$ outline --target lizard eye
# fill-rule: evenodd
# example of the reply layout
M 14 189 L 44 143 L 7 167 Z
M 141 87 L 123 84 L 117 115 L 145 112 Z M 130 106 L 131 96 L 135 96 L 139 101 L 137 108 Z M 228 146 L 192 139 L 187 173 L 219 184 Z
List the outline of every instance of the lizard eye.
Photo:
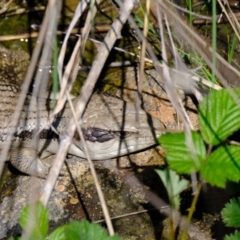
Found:
M 83 134 L 86 141 L 87 140 L 93 142 L 105 142 L 110 140 L 114 138 L 114 135 L 110 132 L 106 130 L 97 128 L 89 128 L 85 129 L 81 129 L 83 130 Z
M 103 129 L 95 128 L 89 128 L 85 129 L 82 129 L 85 140 L 93 142 L 105 142 L 110 140 L 116 138 L 124 139 L 128 137 L 131 133 L 126 131 L 108 131 Z

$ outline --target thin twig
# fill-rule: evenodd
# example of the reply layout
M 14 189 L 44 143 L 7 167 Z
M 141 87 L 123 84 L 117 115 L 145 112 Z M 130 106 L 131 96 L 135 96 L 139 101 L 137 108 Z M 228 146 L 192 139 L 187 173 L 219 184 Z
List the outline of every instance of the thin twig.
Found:
M 159 208 L 161 209 L 154 208 L 138 211 L 124 214 L 113 217 L 111 217 L 111 220 L 114 220 L 123 218 L 132 216 L 141 214 L 146 213 L 153 211 L 163 212 L 166 209 L 170 207 L 168 206 L 163 206 L 161 207 Z M 102 220 L 92 221 L 95 223 L 101 223 L 105 222 L 105 219 L 100 219 Z

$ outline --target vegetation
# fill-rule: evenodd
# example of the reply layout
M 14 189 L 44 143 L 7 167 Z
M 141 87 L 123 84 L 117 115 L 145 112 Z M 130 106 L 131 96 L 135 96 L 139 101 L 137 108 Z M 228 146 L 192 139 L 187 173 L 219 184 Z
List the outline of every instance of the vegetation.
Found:
M 34 240 L 42 240 L 46 239 L 51 240 L 77 240 L 75 239 L 84 240 L 119 240 L 119 236 L 113 236 L 109 237 L 106 230 L 102 228 L 97 224 L 91 223 L 85 220 L 80 221 L 82 222 L 73 221 L 65 225 L 57 227 L 52 233 L 48 234 L 49 222 L 48 215 L 48 211 L 41 202 L 37 202 L 26 206 L 21 212 L 19 221 L 23 231 L 22 237 L 12 238 L 8 240 L 21 240 L 25 239 Z
M 191 206 L 187 220 L 191 221 L 202 185 L 206 182 L 214 186 L 225 188 L 228 181 L 239 182 L 240 178 L 240 146 L 231 138 L 240 128 L 240 90 L 236 88 L 230 88 L 212 92 L 199 104 L 199 119 L 200 131 L 196 131 L 176 133 L 167 133 L 160 138 L 159 142 L 167 152 L 166 159 L 169 167 L 163 170 L 156 170 L 167 190 L 170 205 L 176 212 L 179 208 L 181 199 L 180 194 L 188 187 L 190 182 L 181 176 L 185 174 L 190 175 L 199 174 L 200 178 L 193 202 Z M 199 69 L 200 76 L 215 83 L 220 81 L 223 86 L 228 86 L 224 81 L 228 80 L 233 85 L 240 85 L 236 80 L 239 76 L 238 71 L 232 71 L 232 67 L 228 63 L 234 62 L 235 53 L 239 39 L 237 33 L 232 37 L 227 35 L 226 63 L 218 56 L 217 29 L 218 12 L 216 0 L 206 2 L 199 13 L 210 4 L 212 13 L 211 20 L 211 48 L 195 38 L 191 28 L 187 28 L 186 21 L 180 21 L 171 7 L 171 1 L 158 6 L 164 16 L 158 14 L 156 5 L 151 6 L 151 14 L 145 18 L 148 7 L 149 1 L 144 1 L 138 11 L 132 7 L 127 11 L 131 16 L 127 16 L 123 22 L 130 20 L 130 30 L 145 30 L 144 39 L 140 34 L 136 34 L 136 40 L 143 51 L 141 59 L 131 52 L 124 51 L 126 55 L 134 55 L 134 61 L 144 63 L 146 48 L 150 56 L 148 60 L 157 70 L 159 62 L 163 63 L 163 73 L 168 72 L 170 67 L 175 66 L 174 70 L 188 75 L 186 79 L 192 78 L 192 72 L 184 65 L 184 70 L 177 67 L 179 62 L 189 62 Z M 89 74 L 83 85 L 82 92 L 87 94 L 83 102 L 85 107 L 94 88 L 102 68 L 115 41 L 121 38 L 121 28 L 116 30 L 110 25 L 109 29 L 114 29 L 114 41 L 107 36 L 104 44 L 99 44 L 102 48 L 97 47 L 86 54 L 86 41 L 89 37 L 89 33 L 94 33 L 95 14 L 99 9 L 107 16 L 105 20 L 111 23 L 118 22 L 116 16 L 121 16 L 123 12 L 120 5 L 111 5 L 112 10 L 109 15 L 101 9 L 101 1 L 97 1 L 97 9 L 92 0 L 89 6 L 81 1 L 80 6 L 73 15 L 73 19 L 68 22 L 69 28 L 62 48 L 57 33 L 57 27 L 61 9 L 60 0 L 57 7 L 53 4 L 49 4 L 49 12 L 55 14 L 49 14 L 45 16 L 46 21 L 39 34 L 49 38 L 43 39 L 34 47 L 35 57 L 32 61 L 28 76 L 25 80 L 25 94 L 30 87 L 31 79 L 36 79 L 35 85 L 45 82 L 46 87 L 49 73 L 41 74 L 37 71 L 37 63 L 49 63 L 53 60 L 53 93 L 58 92 L 58 82 L 61 82 L 61 96 L 63 100 L 57 104 L 56 114 L 66 102 L 65 92 L 69 93 L 72 85 L 76 78 L 79 69 L 87 59 L 93 59 L 97 51 L 104 54 L 98 58 L 95 65 L 91 69 L 90 73 L 98 73 L 94 75 Z M 118 239 L 117 236 L 108 236 L 106 231 L 95 224 L 91 224 L 86 221 L 78 222 L 74 221 L 58 228 L 49 234 L 48 212 L 45 207 L 40 203 L 24 207 L 20 217 L 20 224 L 23 229 L 23 235 L 17 239 L 70 239 Z M 221 213 L 225 226 L 240 228 L 240 198 L 230 200 Z M 87 19 L 84 26 L 80 26 L 83 37 L 76 40 L 75 50 L 66 48 L 70 35 L 79 19 Z M 46 206 L 61 167 L 54 172 L 56 173 L 49 187 L 46 187 L 42 199 Z M 9 29 L 13 30 L 18 28 L 7 25 L 4 21 L 12 14 L 4 4 L 0 5 L 0 12 L 8 14 L 0 26 L 2 33 Z M 191 27 L 199 20 L 193 13 L 194 9 L 193 1 L 187 0 L 186 4 L 189 11 L 188 18 Z M 66 144 L 62 144 L 67 147 L 59 150 L 59 161 L 63 162 L 68 149 Z M 170 47 L 171 57 L 170 62 L 164 51 L 165 39 Z M 234 234 L 226 236 L 226 240 L 240 239 L 240 233 L 237 229 Z M 193 49 L 187 52 L 189 48 L 186 37 L 193 41 Z M 174 86 L 168 93 L 170 99 L 176 93 Z M 104 53 L 106 42 L 113 41 L 108 46 L 108 51 Z M 145 39 L 151 43 L 150 49 L 145 46 Z M 78 114 L 79 118 L 84 110 L 84 106 Z M 3 1 L 8 6 L 13 1 Z M 167 79 L 167 75 L 162 74 L 163 79 Z M 164 31 L 160 26 L 164 22 Z M 81 16 L 83 8 L 85 16 Z M 34 77 L 35 72 L 40 76 Z M 161 54 L 161 61 L 157 56 Z M 168 25 L 168 34 L 165 33 Z M 232 74 L 230 78 L 226 73 Z M 18 20 L 13 22 L 18 25 Z M 186 90 L 192 93 L 190 88 Z M 31 36 L 27 34 L 26 39 Z M 184 240 L 186 234 L 182 236 Z M 41 53 L 50 53 L 45 55 Z
M 175 170 L 178 174 L 187 174 L 200 173 L 201 180 L 209 183 L 214 186 L 225 188 L 228 181 L 240 182 L 240 146 L 229 140 L 231 135 L 240 129 L 240 110 L 239 105 L 240 89 L 231 89 L 231 94 L 229 90 L 224 89 L 219 91 L 214 91 L 207 96 L 200 105 L 199 110 L 199 115 L 200 133 L 193 131 L 188 136 L 184 133 L 166 134 L 159 138 L 161 145 L 166 149 L 167 153 L 166 159 L 171 169 Z M 226 226 L 236 227 L 240 227 L 240 198 L 230 201 L 222 211 L 223 220 Z M 171 179 L 171 186 L 165 184 L 168 190 L 174 190 L 179 183 L 172 180 L 169 174 L 169 180 Z M 227 237 L 224 239 L 238 239 L 240 232 L 236 231 L 235 234 Z M 172 201 L 183 188 L 179 185 L 179 190 L 174 197 L 169 192 L 169 197 Z M 193 209 L 189 209 L 189 215 L 196 207 L 192 206 Z M 177 205 L 172 203 L 172 206 Z

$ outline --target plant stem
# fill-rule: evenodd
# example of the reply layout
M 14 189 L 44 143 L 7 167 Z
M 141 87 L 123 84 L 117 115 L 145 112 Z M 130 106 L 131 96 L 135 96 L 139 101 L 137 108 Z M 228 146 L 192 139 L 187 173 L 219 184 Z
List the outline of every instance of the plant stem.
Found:
M 190 222 L 192 218 L 194 211 L 195 211 L 197 202 L 201 191 L 202 185 L 203 184 L 199 183 L 198 186 L 197 190 L 192 201 L 191 208 L 190 206 L 189 212 L 187 217 L 187 221 L 181 237 L 181 240 L 186 240 L 187 234 L 187 229 Z

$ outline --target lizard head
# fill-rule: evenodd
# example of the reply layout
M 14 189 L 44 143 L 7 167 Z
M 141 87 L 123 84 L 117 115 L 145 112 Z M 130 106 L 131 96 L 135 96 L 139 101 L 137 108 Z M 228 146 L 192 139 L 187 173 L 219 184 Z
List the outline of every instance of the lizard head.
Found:
M 91 100 L 84 114 L 82 122 L 82 130 L 88 149 L 90 156 L 93 160 L 101 160 L 108 159 L 128 154 L 145 149 L 156 144 L 156 140 L 165 130 L 164 124 L 159 120 L 153 117 L 141 109 L 137 110 L 134 103 L 123 101 L 117 98 L 103 95 L 103 96 L 96 95 L 94 101 Z M 77 133 L 75 136 L 74 144 L 83 151 L 82 142 Z

